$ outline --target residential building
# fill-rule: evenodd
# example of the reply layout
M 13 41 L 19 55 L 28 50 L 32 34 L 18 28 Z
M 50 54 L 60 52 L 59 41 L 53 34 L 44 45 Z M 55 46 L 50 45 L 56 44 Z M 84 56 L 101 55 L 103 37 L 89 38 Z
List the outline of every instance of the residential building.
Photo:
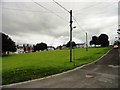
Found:
M 77 43 L 76 46 L 76 48 L 84 48 L 85 47 L 85 43 Z

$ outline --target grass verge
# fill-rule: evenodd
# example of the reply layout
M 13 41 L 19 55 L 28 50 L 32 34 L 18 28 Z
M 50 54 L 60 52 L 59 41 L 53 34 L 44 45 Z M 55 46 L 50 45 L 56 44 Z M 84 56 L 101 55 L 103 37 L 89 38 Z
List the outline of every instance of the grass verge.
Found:
M 69 61 L 69 50 L 64 50 L 46 51 L 40 52 L 28 53 L 22 54 L 10 55 L 2 58 L 2 83 L 3 85 L 8 84 L 20 82 L 34 79 L 39 78 L 40 78 L 51 75 L 62 72 L 69 70 L 82 65 L 85 64 L 86 64 L 98 59 L 99 58 L 104 54 L 110 49 L 110 47 L 107 47 L 103 48 L 89 48 L 89 50 L 87 51 L 83 48 L 74 49 L 73 52 L 73 61 L 71 64 Z

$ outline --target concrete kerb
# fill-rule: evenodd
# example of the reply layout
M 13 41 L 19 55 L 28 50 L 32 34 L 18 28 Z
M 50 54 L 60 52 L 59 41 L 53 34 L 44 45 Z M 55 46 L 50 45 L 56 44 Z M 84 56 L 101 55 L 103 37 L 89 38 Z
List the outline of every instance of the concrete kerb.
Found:
M 60 75 L 68 73 L 76 70 L 84 67 L 85 66 L 87 66 L 94 63 L 98 61 L 106 55 L 112 50 L 110 48 L 110 50 L 98 59 L 92 62 L 81 66 L 73 69 L 71 70 L 66 71 L 61 73 L 56 74 L 45 77 L 37 79 L 27 81 L 16 83 L 11 84 L 7 85 L 2 85 L 2 87 L 8 87 L 16 85 L 24 84 L 32 82 L 38 81 L 49 78 Z M 1 86 L 0 85 L 0 87 L 1 87 Z

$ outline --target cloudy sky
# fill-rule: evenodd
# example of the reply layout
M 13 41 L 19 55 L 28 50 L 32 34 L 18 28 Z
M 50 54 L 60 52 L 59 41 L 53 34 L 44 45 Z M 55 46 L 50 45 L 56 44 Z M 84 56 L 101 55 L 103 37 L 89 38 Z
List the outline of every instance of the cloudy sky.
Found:
M 52 0 L 41 0 L 1 0 L 0 7 L 2 11 L 2 32 L 3 32 L 9 35 L 16 43 L 19 43 L 24 44 L 22 43 L 34 44 L 42 42 L 48 43 L 46 44 L 51 45 L 55 46 L 64 44 L 68 42 L 69 40 L 69 33 L 70 29 L 69 24 L 69 13 L 62 8 L 58 5 Z M 76 43 L 80 43 L 85 42 L 85 34 L 87 31 L 88 35 L 88 40 L 90 41 L 92 36 L 96 35 L 98 36 L 102 33 L 104 33 L 108 35 L 111 42 L 112 44 L 117 35 L 118 21 L 118 0 L 89 0 L 91 1 L 85 0 L 54 0 L 56 1 L 63 6 L 68 10 L 72 10 L 73 12 L 73 17 L 74 17 L 76 21 L 73 20 L 73 26 L 77 26 L 73 30 L 73 39 Z M 35 1 L 36 2 L 38 3 L 36 5 Z

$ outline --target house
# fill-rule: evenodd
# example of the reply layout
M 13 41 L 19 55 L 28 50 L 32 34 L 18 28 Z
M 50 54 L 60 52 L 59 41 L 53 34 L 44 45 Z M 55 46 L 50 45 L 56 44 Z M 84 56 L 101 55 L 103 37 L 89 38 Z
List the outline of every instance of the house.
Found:
M 47 49 L 50 50 L 55 50 L 55 47 L 51 46 L 47 46 Z
M 18 53 L 22 53 L 33 52 L 34 51 L 34 47 L 27 45 L 17 45 L 16 49 L 17 47 L 17 51 L 14 53 L 20 54 Z
M 57 46 L 56 49 L 61 50 L 62 48 L 61 44 L 60 46 Z
M 85 43 L 77 43 L 76 46 L 76 48 L 84 48 L 85 47 Z
M 24 52 L 24 48 L 20 46 L 20 47 L 17 48 L 17 52 L 19 53 L 23 53 Z
M 65 49 L 66 48 L 66 44 L 63 44 L 62 49 Z
M 16 49 L 17 47 L 17 49 L 15 53 L 17 54 L 25 52 L 24 51 L 24 49 L 22 45 L 17 45 Z

